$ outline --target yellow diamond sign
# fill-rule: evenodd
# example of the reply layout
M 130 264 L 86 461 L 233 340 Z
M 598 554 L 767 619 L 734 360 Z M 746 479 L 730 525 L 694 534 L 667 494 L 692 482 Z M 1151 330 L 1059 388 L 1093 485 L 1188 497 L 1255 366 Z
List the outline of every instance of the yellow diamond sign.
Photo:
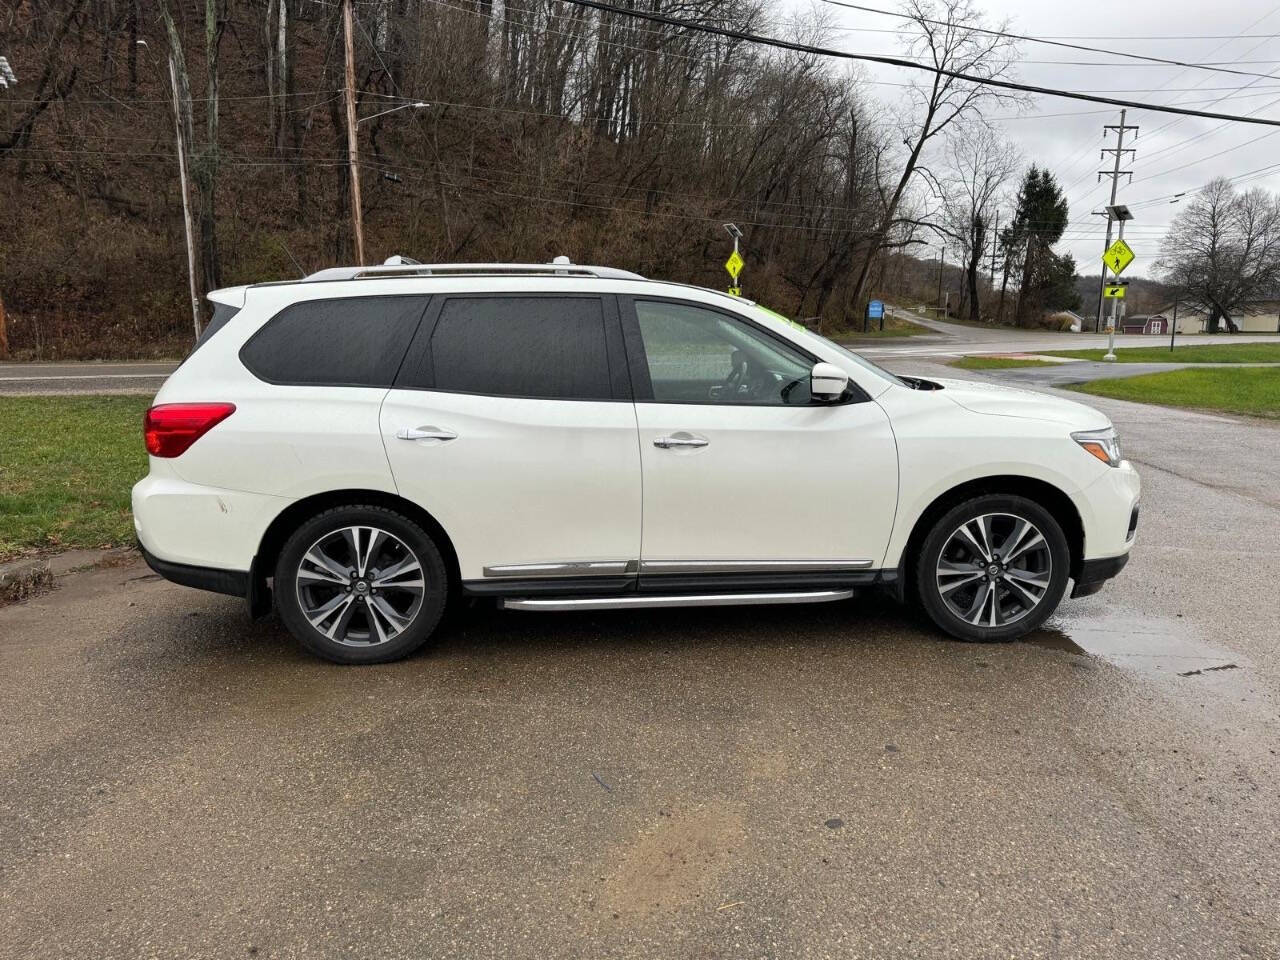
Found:
M 1125 299 L 1126 285 L 1106 285 L 1103 289 L 1103 297 L 1107 299 Z
M 745 262 L 736 248 L 731 254 L 725 263 L 725 268 L 731 277 L 735 282 L 741 272 Z
M 1103 261 L 1116 276 L 1120 275 L 1135 258 L 1135 254 L 1126 242 L 1122 239 L 1118 239 L 1107 249 L 1103 256 Z

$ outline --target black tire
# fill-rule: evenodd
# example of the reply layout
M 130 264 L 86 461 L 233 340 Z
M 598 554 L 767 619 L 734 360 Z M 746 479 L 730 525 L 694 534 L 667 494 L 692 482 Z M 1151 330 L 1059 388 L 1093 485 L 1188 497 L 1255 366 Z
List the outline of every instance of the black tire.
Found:
M 284 544 L 276 563 L 273 594 L 281 620 L 304 648 L 325 659 L 342 664 L 374 664 L 401 659 L 423 646 L 433 635 L 445 609 L 448 596 L 448 576 L 442 555 L 430 536 L 414 520 L 392 510 L 373 505 L 354 505 L 327 509 L 299 526 Z M 320 555 L 340 567 L 357 565 L 349 548 L 358 542 L 361 550 L 370 545 L 368 570 L 353 579 L 341 573 L 347 584 L 325 576 L 335 570 L 306 558 Z M 303 606 L 315 614 L 329 603 L 337 603 L 335 610 L 315 626 Z M 380 584 L 377 577 L 399 566 L 405 571 Z M 421 571 L 421 594 L 413 584 L 415 562 Z M 378 531 L 382 537 L 356 531 Z M 374 565 L 385 561 L 385 572 Z
M 936 626 L 955 638 L 971 642 L 1009 642 L 1039 627 L 1056 609 L 1066 589 L 1070 571 L 1070 552 L 1067 538 L 1051 513 L 1033 501 L 1017 495 L 985 495 L 960 503 L 936 521 L 922 543 L 914 570 L 915 589 L 923 609 Z M 1021 550 L 1017 541 L 1008 549 L 1016 555 L 1012 565 L 1002 563 L 998 552 L 1021 530 L 1016 521 L 1028 523 L 1033 529 L 1024 531 Z M 971 546 L 961 527 L 967 525 L 968 532 L 986 544 L 975 541 Z M 946 550 L 945 566 L 939 568 Z M 983 558 L 984 549 L 993 559 Z M 1040 533 L 1043 543 L 1033 535 Z

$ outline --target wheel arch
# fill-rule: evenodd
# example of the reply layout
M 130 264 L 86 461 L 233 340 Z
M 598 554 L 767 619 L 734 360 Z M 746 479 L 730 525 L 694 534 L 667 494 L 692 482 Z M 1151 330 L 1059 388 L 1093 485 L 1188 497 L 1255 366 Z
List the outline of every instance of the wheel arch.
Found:
M 950 488 L 935 498 L 917 517 L 898 563 L 895 593 L 900 601 L 911 594 L 911 580 L 920 548 L 929 531 L 940 517 L 959 503 L 982 495 L 1017 495 L 1033 501 L 1048 510 L 1061 527 L 1068 541 L 1071 576 L 1078 581 L 1084 558 L 1084 525 L 1078 510 L 1068 494 L 1053 484 L 1041 479 L 1018 475 L 998 475 L 971 479 Z
M 451 538 L 434 516 L 416 503 L 400 496 L 383 491 L 356 488 L 328 491 L 303 498 L 289 505 L 275 517 L 264 532 L 250 570 L 249 602 L 251 614 L 255 617 L 264 616 L 271 608 L 271 594 L 266 582 L 271 576 L 280 552 L 290 534 L 308 519 L 326 510 L 344 506 L 369 505 L 383 507 L 400 513 L 415 521 L 432 537 L 440 551 L 448 572 L 450 594 L 454 592 L 460 581 L 459 562 Z

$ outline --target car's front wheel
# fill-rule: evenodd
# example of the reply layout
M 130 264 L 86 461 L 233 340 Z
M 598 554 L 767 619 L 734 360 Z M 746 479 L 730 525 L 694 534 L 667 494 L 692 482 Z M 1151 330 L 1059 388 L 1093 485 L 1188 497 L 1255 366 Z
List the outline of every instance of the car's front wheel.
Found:
M 414 521 L 387 508 L 365 505 L 328 509 L 301 525 L 286 542 L 277 561 L 273 591 L 281 619 L 303 646 L 319 656 L 340 663 L 379 663 L 398 659 L 421 647 L 432 635 L 444 610 L 449 585 L 442 555 L 428 534 Z
M 990 495 L 973 498 L 951 509 L 934 524 L 922 544 L 915 571 L 916 591 L 925 610 L 936 625 L 949 634 L 967 641 L 996 642 L 1013 640 L 1039 627 L 1059 604 L 1069 579 L 1070 551 L 1063 529 L 1049 512 L 1031 500 L 1015 495 Z

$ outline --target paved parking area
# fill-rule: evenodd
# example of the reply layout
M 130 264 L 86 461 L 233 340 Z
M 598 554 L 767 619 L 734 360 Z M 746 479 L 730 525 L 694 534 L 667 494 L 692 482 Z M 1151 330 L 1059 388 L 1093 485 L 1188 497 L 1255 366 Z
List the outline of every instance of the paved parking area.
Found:
M 64 577 L 55 593 L 0 611 L 0 957 L 1082 957 L 1280 957 L 1280 656 L 1278 426 L 1104 401 L 1144 474 L 1144 506 L 1138 553 L 1122 577 L 1097 596 L 1071 602 L 1032 642 L 985 647 L 944 641 L 892 606 L 869 595 L 841 605 L 560 615 L 472 610 L 456 616 L 437 649 L 394 666 L 338 669 L 300 654 L 277 622 L 248 623 L 238 602 L 162 583 L 137 564 Z M 908 372 L 943 374 L 924 362 Z

